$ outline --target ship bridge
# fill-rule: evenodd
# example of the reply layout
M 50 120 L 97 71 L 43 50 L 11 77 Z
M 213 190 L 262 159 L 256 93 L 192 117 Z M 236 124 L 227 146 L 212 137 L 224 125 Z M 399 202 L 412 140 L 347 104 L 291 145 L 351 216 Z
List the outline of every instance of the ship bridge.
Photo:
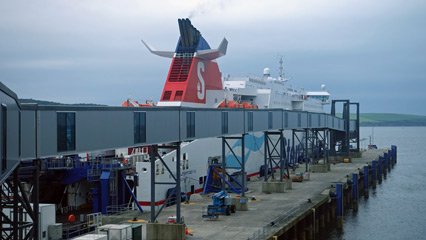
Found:
M 268 134 L 285 131 L 304 132 L 326 131 L 329 138 L 328 151 L 332 154 L 336 154 L 336 145 L 341 145 L 340 151 L 347 155 L 349 151 L 349 138 L 359 135 L 359 122 L 349 120 L 349 101 L 345 99 L 343 119 L 332 114 L 274 109 L 210 109 L 175 107 L 152 107 L 144 108 L 122 107 L 103 107 L 45 106 L 33 104 L 20 104 L 17 95 L 0 82 L 0 130 L 1 134 L 0 143 L 0 177 L 2 200 L 0 207 L 2 212 L 10 209 L 10 216 L 2 215 L 1 223 L 2 235 L 15 236 L 24 232 L 34 238 L 38 237 L 39 188 L 40 160 L 52 157 L 63 156 L 96 151 L 129 147 L 150 146 L 154 149 L 164 143 L 173 143 L 177 152 L 176 166 L 180 166 L 180 143 L 203 138 L 219 137 L 225 141 L 231 138 L 240 138 L 248 133 L 261 132 Z M 33 188 L 31 198 L 22 187 L 20 173 L 29 171 Z M 180 167 L 177 167 L 176 180 L 177 197 L 180 195 Z M 17 215 L 25 211 L 32 220 L 25 221 Z M 180 198 L 177 202 L 177 218 L 180 222 Z M 151 164 L 153 168 L 156 157 L 151 150 Z M 155 191 L 155 174 L 150 174 L 154 177 L 151 191 Z M 155 207 L 150 220 L 155 221 Z M 244 174 L 244 157 L 242 168 Z M 265 156 L 265 162 L 269 156 Z

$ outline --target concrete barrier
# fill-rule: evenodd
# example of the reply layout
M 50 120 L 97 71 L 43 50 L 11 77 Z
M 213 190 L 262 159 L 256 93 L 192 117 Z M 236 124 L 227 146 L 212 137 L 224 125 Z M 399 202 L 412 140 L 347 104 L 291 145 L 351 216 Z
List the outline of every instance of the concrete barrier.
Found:
M 263 182 L 262 185 L 262 192 L 267 193 L 284 193 L 287 187 L 287 182 L 285 181 L 281 182 L 277 181 L 271 181 L 269 182 Z
M 329 171 L 330 171 L 330 164 L 314 164 L 310 166 L 310 168 L 311 172 L 316 173 L 325 173 Z
M 146 227 L 147 229 L 147 240 L 182 240 L 186 239 L 185 230 L 185 225 L 183 224 L 171 224 L 151 223 L 147 223 Z
M 248 198 L 246 197 L 240 197 L 236 202 L 236 210 L 239 211 L 248 211 Z

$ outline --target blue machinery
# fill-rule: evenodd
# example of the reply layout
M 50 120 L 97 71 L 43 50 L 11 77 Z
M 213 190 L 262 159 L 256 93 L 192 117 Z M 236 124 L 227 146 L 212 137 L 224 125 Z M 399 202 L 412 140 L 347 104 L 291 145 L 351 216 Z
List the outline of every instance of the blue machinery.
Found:
M 206 214 L 202 215 L 203 218 L 217 219 L 220 214 L 225 215 L 230 215 L 231 213 L 235 213 L 235 205 L 230 204 L 232 203 L 231 198 L 225 191 L 221 191 L 217 193 L 215 193 L 212 197 L 212 204 L 208 205 Z
M 83 161 L 77 156 L 52 159 L 41 160 L 43 172 L 55 174 L 56 178 L 61 179 L 60 185 L 63 186 L 73 184 L 77 184 L 85 178 L 90 185 L 90 197 L 92 205 L 92 212 L 101 212 L 105 214 L 113 213 L 124 209 L 127 203 L 126 194 L 135 201 L 136 198 L 126 179 L 126 173 L 131 167 L 123 164 L 119 158 L 107 157 L 96 157 L 91 159 L 87 159 Z M 51 185 L 45 183 L 45 187 L 52 189 Z M 64 194 L 68 191 L 60 189 Z M 140 206 L 137 203 L 137 207 L 141 210 Z
M 161 143 L 171 143 L 176 152 L 176 174 L 171 182 L 166 183 L 156 182 L 154 173 L 150 192 L 155 193 L 155 184 L 175 184 L 176 196 L 180 196 L 180 142 L 202 138 L 222 137 L 225 147 L 228 140 L 244 141 L 244 136 L 249 133 L 264 132 L 268 137 L 279 131 L 293 130 L 298 131 L 327 130 L 331 137 L 329 146 L 323 147 L 335 154 L 335 146 L 342 146 L 341 153 L 348 150 L 347 140 L 358 133 L 357 124 L 349 119 L 348 114 L 344 114 L 344 120 L 333 115 L 276 109 L 202 109 L 180 108 L 146 108 L 95 107 L 53 106 L 40 106 L 32 104 L 19 105 L 16 95 L 2 84 L 0 93 L 3 104 L 1 110 L 1 126 L 9 131 L 2 131 L 3 135 L 0 146 L 2 157 L 0 175 L 2 200 L 0 210 L 10 209 L 11 216 L 1 216 L 2 234 L 12 239 L 27 239 L 39 237 L 38 222 L 39 180 L 42 160 L 56 156 L 70 156 L 78 153 L 126 147 L 149 146 L 153 149 L 159 148 Z M 271 168 L 279 168 L 281 180 L 287 167 L 293 164 L 296 156 L 301 156 L 300 150 L 304 151 L 303 158 L 314 152 L 312 145 L 319 145 L 319 141 L 305 138 L 305 144 L 297 145 L 293 140 L 291 148 L 289 143 L 285 144 L 285 139 L 279 136 L 279 143 L 268 141 L 265 172 L 267 177 L 274 172 Z M 111 192 L 106 183 L 113 172 L 103 171 L 100 175 L 101 189 L 93 194 Z M 242 143 L 241 158 L 235 157 L 239 162 L 242 175 L 240 189 L 245 189 L 245 147 Z M 30 198 L 22 188 L 22 182 L 31 183 L 33 191 Z M 162 157 L 156 155 L 156 150 L 151 150 L 151 168 L 155 169 L 155 160 Z M 180 197 L 176 198 L 177 223 L 181 223 L 180 212 Z M 155 210 L 155 194 L 151 194 L 151 209 Z M 102 197 L 98 208 L 105 210 L 106 202 Z M 151 211 L 151 222 L 155 221 L 161 209 L 158 213 Z M 22 214 L 28 214 L 32 220 L 26 222 L 22 220 Z M 390 166 L 386 159 L 379 162 L 379 166 Z M 310 153 L 307 142 L 311 141 Z M 126 189 L 125 183 L 121 182 L 122 188 Z M 346 101 L 345 110 L 349 108 Z

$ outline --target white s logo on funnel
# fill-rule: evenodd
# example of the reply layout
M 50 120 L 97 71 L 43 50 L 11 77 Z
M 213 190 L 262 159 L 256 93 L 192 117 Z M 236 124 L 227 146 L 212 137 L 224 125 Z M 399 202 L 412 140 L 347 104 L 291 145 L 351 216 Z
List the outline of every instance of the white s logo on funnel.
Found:
M 205 68 L 205 66 L 203 62 L 201 61 L 199 61 L 197 65 L 197 70 L 198 80 L 199 80 L 197 84 L 197 96 L 199 100 L 203 100 L 205 97 L 205 82 L 201 73 L 202 72 L 204 72 Z

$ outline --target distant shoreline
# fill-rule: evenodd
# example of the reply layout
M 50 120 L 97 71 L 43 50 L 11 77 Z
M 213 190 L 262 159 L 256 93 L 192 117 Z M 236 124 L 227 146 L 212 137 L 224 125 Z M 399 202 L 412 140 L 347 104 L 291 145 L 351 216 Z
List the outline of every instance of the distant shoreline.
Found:
M 426 116 L 418 115 L 403 114 L 387 113 L 360 113 L 360 126 L 367 127 L 391 126 L 394 127 L 405 127 L 414 126 L 412 127 L 426 126 Z M 354 115 L 350 116 L 353 120 Z
M 402 125 L 397 123 L 393 124 L 379 124 L 381 123 L 375 124 L 366 124 L 360 123 L 360 127 L 426 127 L 426 124 L 422 125 L 421 124 L 413 125 Z

